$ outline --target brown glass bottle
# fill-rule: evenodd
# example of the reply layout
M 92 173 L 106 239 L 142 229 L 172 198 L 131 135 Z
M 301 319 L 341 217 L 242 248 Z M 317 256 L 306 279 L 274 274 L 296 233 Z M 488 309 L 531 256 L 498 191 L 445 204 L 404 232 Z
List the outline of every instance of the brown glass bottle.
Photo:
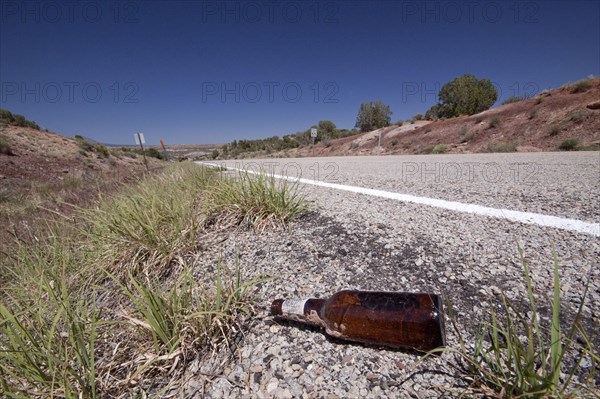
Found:
M 441 299 L 438 295 L 425 293 L 379 292 L 369 291 L 343 290 L 326 299 L 289 300 L 277 299 L 271 304 L 271 315 L 322 327 L 330 335 L 352 341 L 426 351 L 445 345 L 444 318 Z

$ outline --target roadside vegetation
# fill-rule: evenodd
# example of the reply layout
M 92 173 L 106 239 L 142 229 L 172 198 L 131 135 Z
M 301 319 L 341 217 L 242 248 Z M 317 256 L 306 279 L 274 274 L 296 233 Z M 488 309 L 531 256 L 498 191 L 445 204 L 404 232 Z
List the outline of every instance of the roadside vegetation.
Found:
M 0 109 L 0 125 L 1 123 L 17 126 L 32 128 L 40 131 L 40 127 L 34 122 L 27 119 L 22 115 L 14 114 L 7 110 Z
M 9 398 L 45 398 L 50 397 L 87 398 L 164 396 L 171 388 L 175 390 L 185 368 L 195 360 L 206 359 L 232 344 L 253 312 L 252 293 L 255 285 L 261 281 L 244 278 L 239 263 L 233 265 L 218 262 L 212 270 L 203 270 L 200 279 L 193 274 L 194 253 L 205 250 L 202 237 L 223 227 L 220 221 L 229 220 L 229 227 L 260 229 L 287 225 L 307 208 L 296 185 L 280 182 L 263 175 L 252 176 L 245 174 L 230 176 L 191 164 L 177 164 L 153 175 L 148 175 L 137 185 L 100 199 L 94 207 L 78 208 L 56 220 L 48 220 L 42 228 L 32 226 L 23 232 L 14 232 L 12 241 L 2 243 L 0 269 L 0 390 Z
M 462 374 L 466 386 L 455 390 L 460 397 L 481 398 L 598 398 L 596 373 L 600 362 L 600 356 L 590 339 L 591 332 L 583 327 L 582 321 L 590 280 L 589 274 L 574 319 L 569 321 L 569 327 L 565 332 L 561 328 L 561 310 L 566 304 L 561 299 L 558 258 L 554 254 L 552 297 L 540 306 L 534 294 L 532 279 L 524 251 L 518 246 L 527 290 L 528 306 L 524 307 L 512 302 L 502 293 L 500 311 L 492 311 L 487 320 L 481 322 L 473 344 L 465 341 L 449 303 L 449 315 L 459 340 L 459 348 L 446 348 L 433 351 L 454 353 L 456 361 L 454 365 Z M 551 309 L 547 325 L 540 313 L 541 306 Z

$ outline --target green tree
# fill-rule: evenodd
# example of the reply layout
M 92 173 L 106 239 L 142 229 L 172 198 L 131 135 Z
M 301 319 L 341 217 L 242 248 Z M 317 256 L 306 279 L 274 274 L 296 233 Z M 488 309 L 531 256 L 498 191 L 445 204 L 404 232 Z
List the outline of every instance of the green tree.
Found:
M 332 121 L 328 120 L 320 120 L 318 124 L 318 130 L 323 132 L 323 133 L 327 135 L 327 134 L 331 135 L 335 132 L 336 128 L 336 126 Z
M 474 76 L 466 73 L 464 76 L 456 78 L 444 85 L 439 92 L 439 99 L 441 106 L 441 116 L 446 117 L 454 117 L 462 115 L 472 115 L 488 109 L 495 103 L 498 97 L 497 92 L 491 81 L 487 79 L 478 79 Z
M 337 127 L 332 121 L 328 120 L 321 120 L 318 124 L 318 136 L 319 140 L 325 140 L 327 141 L 333 138 L 337 138 Z
M 434 105 L 426 112 L 425 117 L 426 120 L 437 120 L 446 117 L 444 114 L 444 107 L 443 105 L 438 103 Z
M 388 106 L 378 101 L 365 103 L 360 106 L 356 121 L 356 127 L 360 128 L 361 132 L 365 132 L 388 126 L 390 125 L 392 112 Z

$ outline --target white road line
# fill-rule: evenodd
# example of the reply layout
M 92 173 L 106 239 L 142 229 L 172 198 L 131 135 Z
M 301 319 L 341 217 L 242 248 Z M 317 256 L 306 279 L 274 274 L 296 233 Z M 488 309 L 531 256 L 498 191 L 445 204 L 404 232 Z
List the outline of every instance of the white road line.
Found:
M 555 228 L 587 234 L 600 237 L 600 223 L 591 223 L 575 219 L 571 219 L 529 212 L 516 211 L 507 209 L 486 207 L 478 205 L 410 195 L 397 193 L 386 191 L 319 181 L 302 178 L 278 175 L 273 175 L 274 178 L 286 180 L 306 184 L 346 191 L 389 199 L 431 206 L 454 211 L 468 213 L 497 218 L 523 223 Z M 212 163 L 200 162 L 195 163 L 213 167 L 223 167 L 228 170 L 242 171 L 254 174 L 260 173 L 254 171 L 229 167 Z

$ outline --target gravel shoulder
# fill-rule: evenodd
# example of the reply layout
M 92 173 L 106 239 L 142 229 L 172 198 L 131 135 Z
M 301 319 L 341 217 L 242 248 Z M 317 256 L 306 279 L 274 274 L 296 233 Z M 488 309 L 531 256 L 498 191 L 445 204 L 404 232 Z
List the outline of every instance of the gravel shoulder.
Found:
M 526 303 L 526 293 L 516 241 L 523 247 L 530 266 L 543 320 L 548 321 L 549 309 L 546 303 L 552 289 L 553 250 L 559 259 L 563 300 L 562 321 L 565 327 L 569 325 L 579 303 L 585 279 L 591 275 L 590 293 L 584 312 L 584 324 L 597 348 L 600 343 L 600 269 L 597 263 L 600 253 L 599 239 L 588 235 L 460 213 L 311 186 L 303 186 L 302 190 L 313 205 L 313 211 L 295 222 L 290 230 L 259 233 L 248 231 L 228 231 L 206 242 L 212 249 L 197 256 L 198 279 L 220 259 L 231 266 L 238 260 L 245 277 L 252 278 L 265 273 L 275 278 L 260 285 L 255 294 L 258 313 L 240 339 L 237 347 L 228 362 L 199 364 L 191 368 L 184 390 L 186 397 L 319 398 L 363 397 L 368 398 L 433 398 L 462 383 L 448 363 L 453 359 L 449 353 L 420 362 L 418 354 L 344 342 L 327 336 L 321 331 L 294 323 L 275 320 L 268 316 L 268 307 L 275 298 L 326 297 L 342 289 L 436 292 L 443 294 L 455 309 L 458 329 L 468 339 L 472 338 L 476 326 L 490 310 L 500 304 L 502 291 L 515 303 Z M 348 182 L 368 181 L 368 172 L 356 177 L 350 171 L 368 158 L 347 160 L 350 166 L 340 165 L 340 177 Z M 567 159 L 565 169 L 575 170 L 584 159 L 588 169 L 594 167 L 592 154 Z M 368 187 L 389 189 L 385 171 L 371 174 Z M 554 215 L 561 209 L 570 217 L 581 216 L 577 202 L 567 206 L 550 205 Z M 470 187 L 477 201 L 498 201 L 497 195 Z M 458 341 L 450 322 L 446 322 L 448 346 L 457 347 Z M 542 204 L 544 196 L 536 197 L 523 188 L 518 188 L 536 204 Z M 597 198 L 584 190 L 580 195 L 597 206 Z M 372 160 L 386 166 L 392 159 L 377 158 Z M 313 159 L 294 160 L 310 166 Z M 575 190 L 576 184 L 566 180 L 567 188 Z M 589 180 L 586 187 L 596 187 L 598 182 Z M 458 191 L 466 198 L 468 193 L 462 186 Z M 538 183 L 534 188 L 541 191 L 545 185 Z M 591 221 L 599 220 L 593 211 Z M 508 187 L 501 187 L 502 192 L 509 193 Z

